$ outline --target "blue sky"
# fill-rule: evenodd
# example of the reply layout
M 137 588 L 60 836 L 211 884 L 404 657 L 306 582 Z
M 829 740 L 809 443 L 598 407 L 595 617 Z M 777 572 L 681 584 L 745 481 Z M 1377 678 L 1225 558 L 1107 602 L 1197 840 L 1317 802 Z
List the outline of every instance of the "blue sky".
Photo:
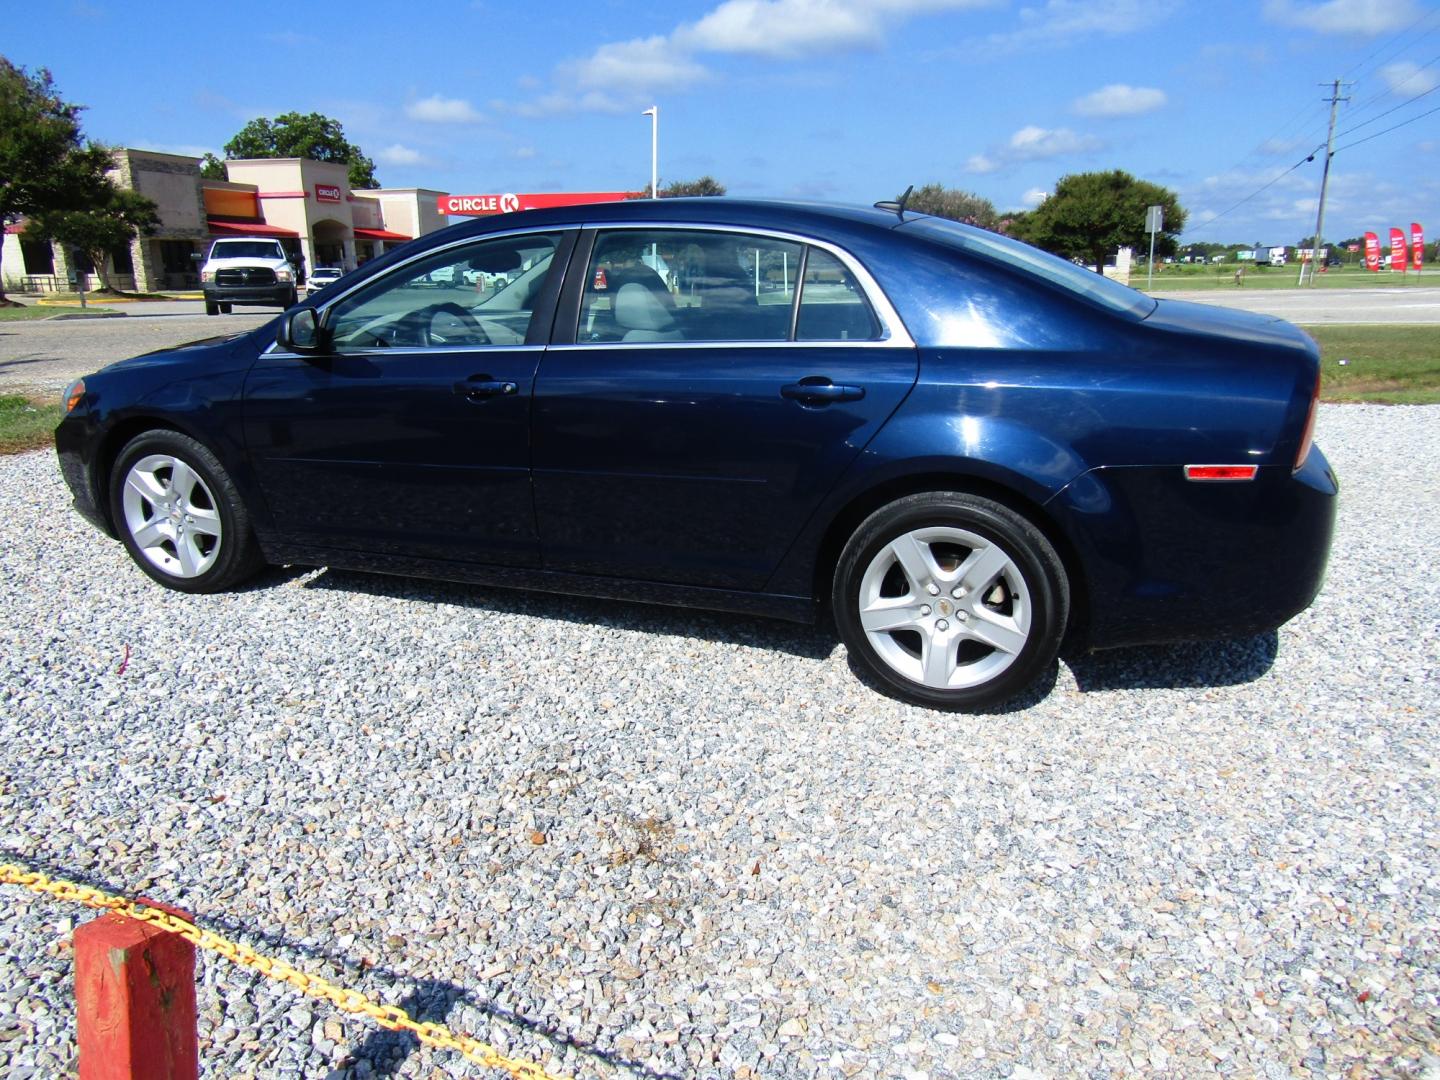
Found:
M 1440 4 L 1432 0 L 710 0 L 661 4 L 648 0 L 530 3 L 455 0 L 443 5 L 352 2 L 221 5 L 55 0 L 10 11 L 0 52 L 25 67 L 49 67 L 67 100 L 84 103 L 86 134 L 109 143 L 188 153 L 217 150 L 250 118 L 293 110 L 331 114 L 376 162 L 381 183 L 462 193 L 629 189 L 649 183 L 650 104 L 659 104 L 661 181 L 713 174 L 735 195 L 794 196 L 866 204 L 931 180 L 977 192 L 1004 209 L 1032 205 L 1066 173 L 1118 167 L 1176 190 L 1191 216 L 1186 239 L 1290 244 L 1313 231 L 1322 160 L 1285 172 L 1324 142 L 1328 79 L 1347 79 L 1338 147 L 1333 167 L 1326 236 L 1339 237 L 1418 221 L 1440 235 L 1440 111 L 1440 57 Z

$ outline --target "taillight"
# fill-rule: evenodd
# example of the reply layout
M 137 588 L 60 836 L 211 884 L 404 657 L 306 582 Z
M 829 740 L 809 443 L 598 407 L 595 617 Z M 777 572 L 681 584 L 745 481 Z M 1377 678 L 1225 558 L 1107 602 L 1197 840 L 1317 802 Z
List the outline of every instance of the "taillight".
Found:
M 1317 370 L 1315 383 L 1307 416 L 1294 464 L 1294 469 L 1298 471 L 1303 465 L 1311 448 L 1320 395 L 1320 375 Z

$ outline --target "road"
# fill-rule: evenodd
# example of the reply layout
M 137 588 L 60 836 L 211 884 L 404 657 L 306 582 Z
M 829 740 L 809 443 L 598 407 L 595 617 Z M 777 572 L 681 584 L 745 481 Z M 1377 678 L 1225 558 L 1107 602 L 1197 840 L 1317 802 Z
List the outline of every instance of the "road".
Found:
M 72 380 L 119 359 L 220 334 L 242 333 L 272 320 L 278 312 L 273 308 L 239 309 L 230 316 L 206 317 L 198 300 L 125 305 L 125 318 L 0 323 L 0 393 L 57 394 Z M 1371 323 L 1440 324 L 1440 291 L 1440 287 L 1375 290 L 1272 290 L 1263 292 L 1181 291 L 1160 293 L 1160 298 L 1187 300 L 1275 315 L 1300 324 Z M 442 292 L 435 292 L 433 300 L 450 298 Z
M 1440 324 L 1440 287 L 1397 289 L 1297 289 L 1255 291 L 1189 290 L 1165 291 L 1154 294 L 1157 299 L 1179 299 L 1275 315 L 1302 325 L 1373 323 Z

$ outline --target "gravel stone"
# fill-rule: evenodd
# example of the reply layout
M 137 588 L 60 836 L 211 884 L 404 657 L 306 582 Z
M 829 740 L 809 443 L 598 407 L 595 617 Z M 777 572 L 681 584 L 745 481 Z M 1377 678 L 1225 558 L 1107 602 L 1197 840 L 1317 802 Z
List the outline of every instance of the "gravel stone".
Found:
M 1324 406 L 1317 435 L 1344 486 L 1330 579 L 1316 604 L 1274 635 L 1229 642 L 1120 651 L 1061 662 L 1052 687 L 995 716 L 952 716 L 899 704 L 863 686 L 830 632 L 744 618 L 320 570 L 274 569 L 237 594 L 193 598 L 159 589 L 72 511 L 51 453 L 0 458 L 0 849 L 58 875 L 171 903 L 263 951 L 577 1077 L 639 1075 L 746 1077 L 1436 1076 L 1440 1029 L 1440 831 L 1437 810 L 1440 625 L 1440 407 Z M 197 975 L 204 1075 L 251 1078 L 481 1075 L 448 1053 L 427 1049 L 208 956 Z M 0 1068 L 7 1077 L 74 1075 L 72 929 L 91 913 L 7 888 L 0 920 Z M 1241 561 L 1217 589 L 1256 589 Z

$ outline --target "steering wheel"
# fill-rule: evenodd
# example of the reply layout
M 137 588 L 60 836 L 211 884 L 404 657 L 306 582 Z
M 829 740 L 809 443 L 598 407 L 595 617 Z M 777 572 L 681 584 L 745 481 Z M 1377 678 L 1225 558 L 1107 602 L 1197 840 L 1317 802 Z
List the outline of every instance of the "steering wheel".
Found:
M 450 314 L 465 324 L 467 332 L 474 335 L 476 344 L 492 344 L 491 340 L 481 324 L 470 311 L 457 303 L 447 301 L 426 306 L 407 314 L 396 326 L 395 342 L 430 347 L 433 343 L 433 323 L 437 315 Z

